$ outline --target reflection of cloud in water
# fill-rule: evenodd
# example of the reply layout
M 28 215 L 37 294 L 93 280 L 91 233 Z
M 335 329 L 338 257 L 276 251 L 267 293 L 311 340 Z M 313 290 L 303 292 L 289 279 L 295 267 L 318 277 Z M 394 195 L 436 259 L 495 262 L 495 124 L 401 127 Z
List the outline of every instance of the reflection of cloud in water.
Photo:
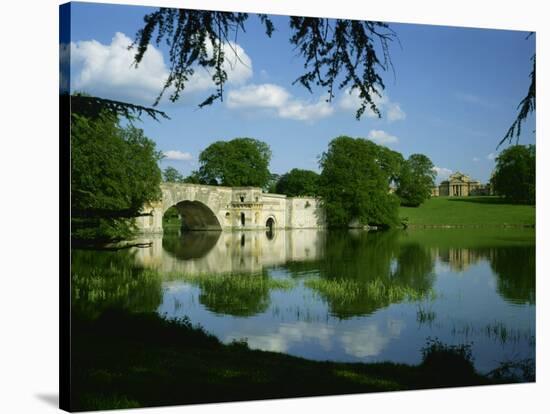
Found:
M 344 324 L 331 325 L 318 323 L 314 324 L 304 322 L 288 323 L 279 325 L 274 332 L 269 332 L 269 327 L 265 326 L 260 329 L 255 325 L 248 333 L 246 328 L 238 332 L 232 331 L 224 338 L 224 342 L 229 342 L 246 338 L 250 348 L 278 352 L 287 352 L 295 345 L 301 345 L 307 342 L 314 342 L 326 352 L 340 345 L 345 353 L 356 358 L 374 357 L 382 352 L 391 339 L 398 338 L 406 324 L 402 320 L 388 319 L 385 324 L 376 322 L 369 324 L 363 328 Z
M 403 321 L 391 319 L 389 319 L 383 332 L 379 327 L 377 323 L 368 324 L 364 329 L 359 328 L 352 331 L 346 331 L 340 338 L 344 349 L 347 354 L 360 358 L 370 357 L 374 357 L 380 354 L 389 342 L 390 340 L 399 336 L 405 325 Z
M 262 332 L 258 335 L 259 327 L 254 327 L 255 334 L 250 334 L 246 332 L 241 332 L 237 333 L 233 332 L 228 334 L 224 340 L 224 342 L 246 338 L 248 343 L 251 348 L 277 352 L 286 352 L 294 344 L 298 344 L 307 341 L 316 341 L 325 351 L 329 351 L 332 347 L 332 338 L 334 335 L 334 327 L 326 324 L 314 324 L 303 322 L 296 323 L 279 325 L 276 332 Z

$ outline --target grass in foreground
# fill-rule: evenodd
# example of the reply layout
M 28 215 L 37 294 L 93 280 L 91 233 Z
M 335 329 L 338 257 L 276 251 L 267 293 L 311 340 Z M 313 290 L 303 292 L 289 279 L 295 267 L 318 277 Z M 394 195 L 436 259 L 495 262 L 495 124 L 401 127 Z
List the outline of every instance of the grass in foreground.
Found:
M 312 396 L 487 384 L 496 382 L 475 372 L 471 361 L 457 356 L 454 348 L 442 346 L 426 348 L 424 362 L 417 366 L 389 363 L 374 363 L 370 364 L 321 362 L 312 361 L 277 353 L 250 350 L 244 341 L 225 345 L 199 328 L 192 327 L 188 321 L 165 321 L 155 314 L 134 314 L 108 312 L 96 320 L 73 320 L 72 345 L 72 409 L 76 411 L 260 399 Z
M 399 215 L 401 220 L 406 221 L 409 226 L 527 226 L 533 226 L 535 222 L 535 206 L 511 204 L 501 198 L 485 196 L 487 197 L 436 197 L 429 199 L 419 207 L 400 207 Z

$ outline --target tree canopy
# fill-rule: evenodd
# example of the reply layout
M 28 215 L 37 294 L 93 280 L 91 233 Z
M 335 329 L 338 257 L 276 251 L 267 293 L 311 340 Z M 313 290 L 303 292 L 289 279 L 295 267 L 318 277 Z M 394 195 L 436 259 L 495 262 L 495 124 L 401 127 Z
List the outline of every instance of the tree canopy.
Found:
M 345 227 L 356 221 L 363 225 L 389 226 L 398 223 L 398 209 L 399 201 L 394 195 L 389 193 L 388 177 L 378 163 L 378 151 L 375 144 L 365 139 L 341 136 L 332 140 L 327 151 L 322 154 L 320 165 L 322 169 L 319 186 L 319 194 L 323 200 L 328 225 L 332 227 Z
M 365 144 L 370 146 L 372 151 L 375 153 L 375 160 L 387 178 L 388 183 L 396 182 L 401 172 L 401 167 L 404 161 L 404 159 L 401 153 L 392 150 L 382 145 L 378 145 L 367 139 Z
M 176 169 L 173 167 L 169 166 L 164 169 L 162 173 L 164 182 L 179 183 L 184 182 L 184 178 L 180 172 Z
M 491 181 L 495 192 L 516 203 L 525 203 L 534 204 L 536 197 L 536 154 L 535 145 L 514 145 L 502 151 L 496 159 L 496 166 Z
M 213 143 L 200 153 L 199 157 L 200 167 L 198 171 L 195 175 L 199 182 L 212 185 L 235 186 L 250 186 L 265 187 L 270 180 L 269 163 L 271 159 L 271 151 L 269 146 L 264 142 L 251 138 L 236 138 L 230 141 L 218 141 Z
M 433 169 L 434 166 L 431 160 L 424 154 L 412 154 L 408 159 L 401 164 L 401 168 L 399 176 L 397 180 L 397 187 L 396 194 L 400 199 L 402 205 L 407 206 L 417 207 L 430 197 L 433 186 L 436 173 Z
M 304 59 L 304 72 L 294 80 L 311 92 L 313 87 L 325 89 L 329 101 L 334 97 L 335 89 L 356 91 L 360 101 L 356 114 L 358 120 L 368 107 L 380 117 L 380 112 L 375 103 L 374 96 L 380 96 L 385 86 L 381 76 L 391 65 L 389 45 L 397 36 L 386 23 L 380 22 L 304 17 L 289 17 L 291 34 L 290 43 L 295 46 L 298 55 Z M 134 44 L 136 48 L 135 65 L 139 65 L 151 42 L 155 42 L 157 46 L 164 40 L 169 49 L 170 73 L 154 105 L 159 103 L 164 93 L 169 91 L 171 101 L 177 101 L 197 68 L 203 68 L 212 73 L 212 80 L 217 89 L 198 106 L 210 105 L 217 100 L 223 100 L 224 86 L 228 76 L 224 65 L 228 48 L 239 58 L 233 43 L 240 31 L 246 31 L 245 25 L 249 17 L 247 13 L 193 10 L 187 9 L 161 8 L 144 16 L 144 26 L 137 32 Z M 258 14 L 259 19 L 265 28 L 266 35 L 270 37 L 276 28 L 266 14 Z
M 275 193 L 284 194 L 291 197 L 296 196 L 314 196 L 318 195 L 319 188 L 319 174 L 313 171 L 295 168 L 290 171 L 279 178 L 275 187 Z
M 110 239 L 128 236 L 130 232 L 130 224 L 127 219 L 138 216 L 144 204 L 157 200 L 160 196 L 159 186 L 161 179 L 161 173 L 157 163 L 162 154 L 156 150 L 155 143 L 144 135 L 142 130 L 131 125 L 121 127 L 116 116 L 108 112 L 103 112 L 92 118 L 72 113 L 71 142 L 71 215 L 73 219 L 73 234 L 76 238 L 91 239 Z

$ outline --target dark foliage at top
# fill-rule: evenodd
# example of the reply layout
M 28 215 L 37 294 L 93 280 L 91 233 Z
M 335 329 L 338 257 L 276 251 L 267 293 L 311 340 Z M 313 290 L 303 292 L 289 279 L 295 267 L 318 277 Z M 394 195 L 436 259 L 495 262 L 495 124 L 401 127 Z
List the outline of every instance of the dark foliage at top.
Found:
M 143 113 L 158 121 L 160 117 L 166 119 L 170 119 L 167 114 L 159 110 L 125 102 L 111 100 L 79 93 L 70 96 L 65 94 L 62 99 L 70 99 L 71 108 L 71 112 L 89 118 L 97 118 L 104 114 L 108 114 L 115 117 L 125 118 L 131 121 L 137 119 L 141 119 Z
M 294 81 L 311 91 L 313 86 L 318 86 L 326 90 L 329 102 L 334 96 L 334 90 L 348 88 L 358 92 L 361 103 L 355 115 L 359 119 L 367 107 L 380 116 L 380 112 L 374 103 L 373 95 L 379 96 L 385 85 L 379 73 L 390 68 L 389 44 L 396 36 L 386 23 L 378 22 L 298 17 L 290 17 L 291 42 L 304 60 L 305 72 Z M 210 105 L 218 99 L 223 100 L 224 85 L 228 76 L 224 67 L 226 46 L 234 50 L 233 42 L 237 41 L 239 31 L 245 31 L 245 24 L 249 17 L 248 13 L 191 10 L 183 9 L 161 8 L 144 16 L 144 26 L 136 35 L 134 45 L 137 45 L 135 64 L 139 65 L 151 41 L 159 45 L 163 39 L 169 47 L 170 72 L 162 90 L 156 100 L 155 105 L 159 103 L 164 93 L 170 88 L 170 101 L 178 100 L 188 81 L 198 66 L 212 72 L 212 79 L 217 89 L 198 106 Z M 266 35 L 270 37 L 275 28 L 268 16 L 261 14 L 259 18 L 265 27 Z M 239 59 L 237 51 L 231 50 Z
M 533 55 L 532 60 L 533 64 L 530 76 L 531 81 L 528 90 L 527 94 L 522 100 L 518 106 L 519 111 L 516 119 L 512 124 L 505 135 L 499 143 L 497 147 L 504 143 L 507 140 L 511 142 L 515 134 L 517 144 L 521 131 L 522 124 L 530 113 L 534 112 L 536 108 L 536 55 Z

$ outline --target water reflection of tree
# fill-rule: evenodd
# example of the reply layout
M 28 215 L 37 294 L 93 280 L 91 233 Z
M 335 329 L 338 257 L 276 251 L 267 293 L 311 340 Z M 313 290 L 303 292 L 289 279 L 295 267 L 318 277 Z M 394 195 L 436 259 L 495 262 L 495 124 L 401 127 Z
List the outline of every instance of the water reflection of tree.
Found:
M 72 310 L 75 315 L 82 318 L 96 318 L 107 309 L 120 309 L 133 312 L 155 312 L 162 300 L 161 276 L 153 270 L 136 267 L 134 255 L 126 250 L 114 252 L 110 251 L 80 250 L 72 250 L 71 288 Z
M 440 260 L 448 264 L 453 272 L 464 272 L 471 266 L 481 261 L 485 261 L 489 263 L 497 281 L 497 291 L 502 298 L 513 303 L 522 303 L 535 304 L 535 291 L 536 271 L 535 267 L 536 257 L 535 244 L 517 245 L 512 244 L 508 246 L 455 248 L 433 249 Z
M 515 303 L 522 303 L 535 304 L 536 300 L 536 260 L 535 245 L 530 246 L 518 246 L 502 247 L 491 249 L 488 253 L 491 267 L 497 277 L 497 290 L 502 297 L 506 300 Z
M 397 266 L 395 271 L 391 276 L 399 283 L 413 289 L 422 295 L 428 293 L 432 288 L 435 279 L 434 266 L 434 261 L 429 250 L 417 243 L 408 243 L 400 246 L 399 252 L 397 258 Z
M 359 232 L 355 234 L 346 233 L 331 233 L 327 239 L 324 258 L 318 262 L 319 280 L 305 281 L 306 285 L 315 290 L 327 301 L 332 313 L 341 318 L 370 314 L 383 307 L 408 299 L 414 300 L 422 298 L 429 294 L 434 280 L 433 268 L 434 262 L 430 252 L 417 243 L 411 242 L 400 243 L 399 232 L 387 232 L 379 233 Z

